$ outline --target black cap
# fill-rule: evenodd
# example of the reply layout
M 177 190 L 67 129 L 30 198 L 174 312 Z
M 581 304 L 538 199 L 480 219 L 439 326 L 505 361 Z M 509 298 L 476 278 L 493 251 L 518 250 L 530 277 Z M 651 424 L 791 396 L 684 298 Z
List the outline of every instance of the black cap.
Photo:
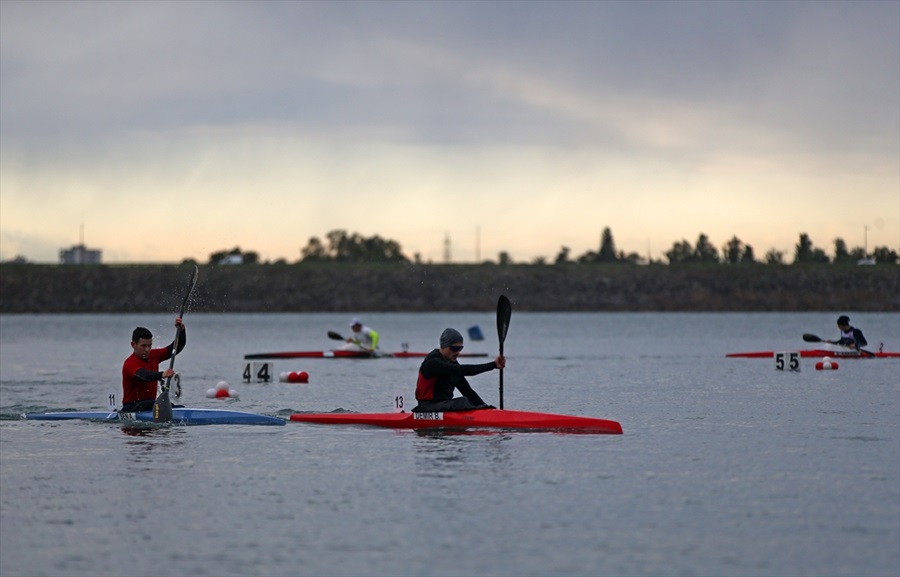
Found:
M 841 315 L 837 320 L 837 325 L 842 326 L 849 326 L 849 317 L 845 315 Z

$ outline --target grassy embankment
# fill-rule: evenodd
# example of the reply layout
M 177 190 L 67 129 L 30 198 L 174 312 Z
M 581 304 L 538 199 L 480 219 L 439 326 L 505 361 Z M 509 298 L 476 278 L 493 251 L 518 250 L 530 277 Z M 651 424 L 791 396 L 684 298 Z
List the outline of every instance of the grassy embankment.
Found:
M 472 311 L 493 310 L 499 294 L 506 294 L 518 311 L 900 311 L 900 267 L 891 265 L 861 267 L 832 265 L 788 266 L 757 266 L 500 265 L 295 264 L 277 265 L 201 266 L 200 279 L 190 309 L 196 312 L 263 312 Z M 0 268 L 0 313 L 177 312 L 189 271 L 186 265 L 110 265 L 88 266 L 2 264 Z

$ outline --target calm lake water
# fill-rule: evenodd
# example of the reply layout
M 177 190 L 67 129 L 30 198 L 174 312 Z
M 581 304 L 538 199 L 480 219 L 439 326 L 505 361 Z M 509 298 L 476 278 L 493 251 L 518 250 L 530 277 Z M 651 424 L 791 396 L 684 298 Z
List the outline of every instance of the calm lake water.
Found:
M 841 360 L 837 371 L 815 371 L 813 359 L 804 359 L 800 372 L 777 372 L 771 359 L 726 359 L 728 352 L 809 348 L 800 338 L 804 331 L 835 339 L 838 312 L 796 314 L 514 313 L 505 345 L 504 402 L 506 408 L 591 416 L 620 421 L 622 436 L 521 432 L 449 434 L 287 423 L 284 427 L 219 426 L 130 429 L 107 423 L 23 421 L 22 412 L 105 409 L 108 394 L 120 390 L 120 369 L 135 325 L 149 326 L 159 346 L 172 341 L 174 315 L 0 315 L 0 574 L 4 576 L 452 576 L 900 576 L 900 359 Z M 349 333 L 348 317 L 334 314 L 186 314 L 189 341 L 175 368 L 182 373 L 183 405 L 258 412 L 285 417 L 296 411 L 391 411 L 394 394 L 413 395 L 418 359 L 274 361 L 274 371 L 308 371 L 309 384 L 242 383 L 243 355 L 256 352 L 330 349 L 327 330 Z M 466 343 L 466 352 L 497 353 L 496 323 L 492 313 L 361 314 L 363 321 L 381 332 L 384 350 L 431 351 L 444 327 L 481 327 L 486 340 Z M 900 314 L 850 313 L 853 324 L 863 329 L 873 348 L 900 352 Z M 498 372 L 471 378 L 474 388 L 490 403 L 498 404 Z M 204 393 L 223 379 L 239 392 L 238 400 L 207 399 Z

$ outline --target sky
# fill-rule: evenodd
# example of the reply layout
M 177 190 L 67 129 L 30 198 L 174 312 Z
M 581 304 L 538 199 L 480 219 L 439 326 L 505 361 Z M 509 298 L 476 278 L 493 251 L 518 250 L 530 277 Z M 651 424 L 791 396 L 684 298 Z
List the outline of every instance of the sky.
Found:
M 428 262 L 496 260 L 503 251 L 515 262 L 552 261 L 565 246 L 573 257 L 599 249 L 602 229 L 610 228 L 617 250 L 659 260 L 679 241 L 695 244 L 702 233 L 720 250 L 733 236 L 752 247 L 758 259 L 775 249 L 790 263 L 801 233 L 831 256 L 837 237 L 850 247 L 887 247 L 900 253 L 900 1 L 806 2 L 436 2 L 166 2 L 0 1 L 0 261 L 22 256 L 33 262 L 58 263 L 60 250 L 81 243 L 103 251 L 104 263 L 177 263 L 189 257 L 206 263 L 212 253 L 238 248 L 258 253 L 260 260 L 297 262 L 312 236 L 324 240 L 330 230 L 398 241 L 407 256 Z

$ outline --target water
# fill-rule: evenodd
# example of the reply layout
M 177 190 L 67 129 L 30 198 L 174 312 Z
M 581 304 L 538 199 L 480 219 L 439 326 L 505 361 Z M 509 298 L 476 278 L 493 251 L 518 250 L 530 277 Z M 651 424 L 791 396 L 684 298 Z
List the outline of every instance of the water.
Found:
M 3 577 L 55 575 L 192 576 L 372 575 L 875 576 L 900 576 L 900 359 L 842 360 L 838 371 L 816 371 L 808 358 L 799 373 L 777 372 L 771 359 L 726 359 L 726 352 L 806 348 L 802 332 L 834 338 L 836 314 L 542 314 L 514 312 L 506 344 L 505 408 L 594 416 L 622 422 L 624 436 L 537 433 L 447 434 L 289 423 L 283 427 L 220 426 L 125 429 L 115 423 L 22 421 L 23 411 L 105 409 L 108 392 L 119 390 L 119 372 L 134 325 L 147 325 L 164 345 L 175 335 L 171 315 L 0 315 L 0 570 Z M 349 332 L 344 314 L 187 314 L 188 347 L 177 360 L 187 406 L 239 409 L 286 417 L 296 411 L 390 411 L 395 393 L 412 395 L 417 359 L 275 361 L 274 371 L 306 370 L 309 384 L 241 383 L 244 353 L 331 348 L 326 331 Z M 480 325 L 487 340 L 466 343 L 466 352 L 497 352 L 493 314 L 366 314 L 362 320 L 382 332 L 386 350 L 431 350 L 443 328 Z M 900 351 L 900 314 L 850 313 L 875 348 Z M 470 379 L 486 401 L 498 404 L 498 372 Z M 239 392 L 239 400 L 207 399 L 204 393 L 223 379 Z

